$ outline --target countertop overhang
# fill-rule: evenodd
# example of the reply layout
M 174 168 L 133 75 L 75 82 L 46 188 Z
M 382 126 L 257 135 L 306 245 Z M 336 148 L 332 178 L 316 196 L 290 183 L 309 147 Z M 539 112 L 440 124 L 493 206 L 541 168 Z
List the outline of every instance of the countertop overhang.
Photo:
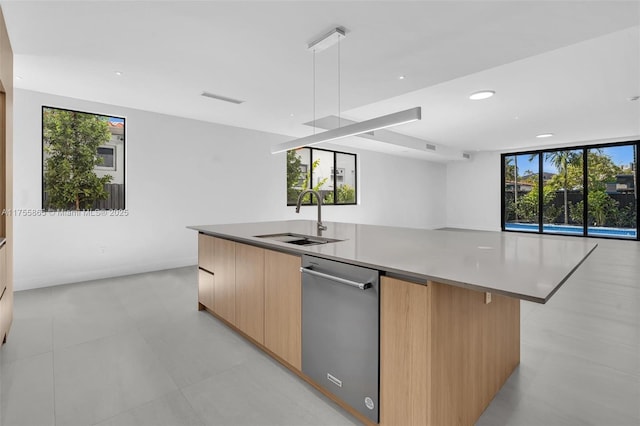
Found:
M 544 235 L 481 231 L 449 230 L 431 230 L 334 222 L 324 222 L 328 229 L 322 232 L 321 236 L 343 241 L 311 246 L 298 246 L 255 236 L 289 232 L 317 236 L 317 222 L 308 220 L 282 221 L 192 226 L 187 228 L 206 234 L 239 242 L 299 255 L 306 254 L 380 270 L 385 274 L 420 282 L 434 281 L 475 290 L 495 293 L 544 304 L 580 265 L 598 245 L 586 239 Z

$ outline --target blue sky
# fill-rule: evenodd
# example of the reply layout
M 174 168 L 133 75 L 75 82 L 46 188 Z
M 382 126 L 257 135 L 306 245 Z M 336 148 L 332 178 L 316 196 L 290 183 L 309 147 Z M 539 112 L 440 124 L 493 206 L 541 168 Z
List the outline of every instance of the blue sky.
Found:
M 627 146 L 619 146 L 602 148 L 603 153 L 610 156 L 614 163 L 619 166 L 623 165 L 627 167 L 633 160 L 633 147 L 629 145 Z M 522 175 L 528 174 L 527 171 L 531 171 L 533 173 L 538 173 L 538 161 L 536 157 L 534 160 L 529 160 L 530 155 L 528 154 L 518 156 L 518 164 L 519 174 Z M 557 173 L 556 169 L 549 161 L 545 160 L 544 165 L 544 171 L 548 172 Z

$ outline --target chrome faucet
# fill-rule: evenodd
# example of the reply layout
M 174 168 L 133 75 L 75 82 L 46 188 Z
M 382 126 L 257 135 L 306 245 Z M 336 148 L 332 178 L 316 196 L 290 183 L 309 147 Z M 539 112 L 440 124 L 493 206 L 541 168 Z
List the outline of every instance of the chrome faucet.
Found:
M 301 204 L 303 197 L 308 193 L 315 195 L 318 202 L 318 212 L 317 225 L 318 233 L 328 228 L 322 224 L 321 213 L 322 199 L 320 195 L 316 190 L 308 189 L 301 192 L 298 197 L 297 202 L 296 209 L 296 213 L 300 213 Z

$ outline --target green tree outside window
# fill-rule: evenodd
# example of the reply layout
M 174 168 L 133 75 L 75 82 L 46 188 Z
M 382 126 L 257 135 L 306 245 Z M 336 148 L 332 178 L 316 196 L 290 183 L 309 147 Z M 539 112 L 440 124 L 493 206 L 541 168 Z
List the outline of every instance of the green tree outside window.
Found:
M 112 175 L 107 175 L 99 178 L 94 171 L 95 166 L 101 165 L 103 160 L 97 155 L 98 147 L 108 142 L 111 137 L 108 125 L 108 118 L 86 113 L 48 108 L 43 108 L 43 148 L 45 156 L 44 161 L 44 190 L 46 198 L 45 210 L 77 210 L 90 209 L 96 201 L 107 199 L 109 195 L 104 186 L 112 181 Z

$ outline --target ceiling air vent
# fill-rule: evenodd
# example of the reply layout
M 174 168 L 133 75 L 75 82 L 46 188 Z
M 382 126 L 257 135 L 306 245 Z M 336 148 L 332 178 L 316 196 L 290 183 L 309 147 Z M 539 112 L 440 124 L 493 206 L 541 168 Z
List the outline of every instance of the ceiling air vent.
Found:
M 462 156 L 464 159 L 469 159 L 471 158 L 470 154 L 466 153 L 463 153 Z
M 436 151 L 436 146 L 432 144 L 426 144 L 425 147 L 426 150 Z
M 201 95 L 201 96 L 210 98 L 218 100 L 235 104 L 241 104 L 245 102 L 245 101 L 224 96 L 215 94 L 209 92 L 203 91 Z

